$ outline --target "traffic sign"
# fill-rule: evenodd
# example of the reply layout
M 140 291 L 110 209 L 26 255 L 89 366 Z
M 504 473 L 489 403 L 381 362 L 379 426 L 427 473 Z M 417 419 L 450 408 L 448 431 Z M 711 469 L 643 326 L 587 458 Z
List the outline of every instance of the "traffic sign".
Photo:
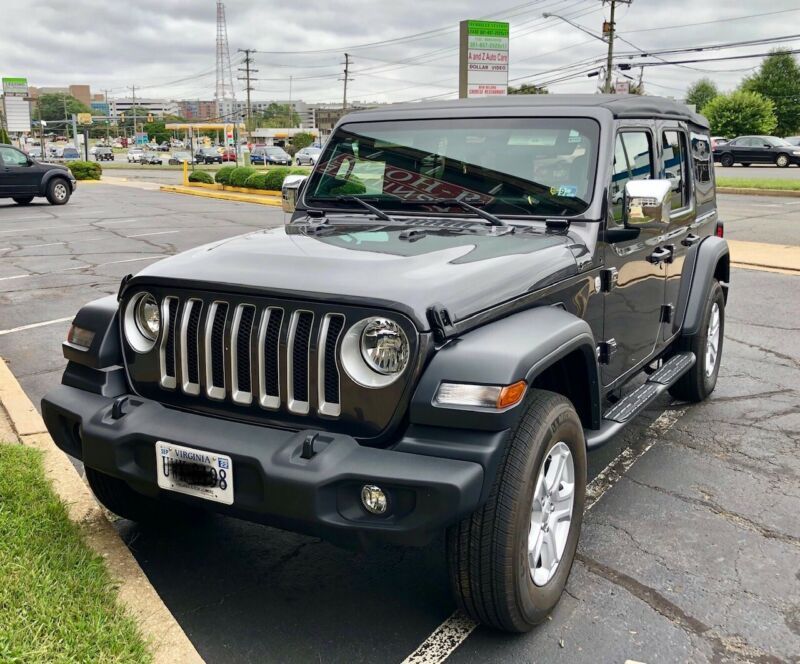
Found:
M 77 113 L 77 122 L 83 125 L 92 124 L 92 117 L 91 113 Z

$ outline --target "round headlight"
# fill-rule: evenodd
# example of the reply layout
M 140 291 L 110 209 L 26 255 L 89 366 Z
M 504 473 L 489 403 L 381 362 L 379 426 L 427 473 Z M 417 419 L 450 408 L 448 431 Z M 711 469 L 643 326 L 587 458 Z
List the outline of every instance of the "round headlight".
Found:
M 409 354 L 409 344 L 405 334 L 400 326 L 392 320 L 385 318 L 373 318 L 368 321 L 361 334 L 360 348 L 362 356 L 369 367 L 374 371 L 383 375 L 392 376 L 401 373 L 407 365 Z
M 161 317 L 159 307 L 154 297 L 150 294 L 146 293 L 137 302 L 135 314 L 135 321 L 140 332 L 147 338 L 153 341 L 157 338 L 160 330 Z

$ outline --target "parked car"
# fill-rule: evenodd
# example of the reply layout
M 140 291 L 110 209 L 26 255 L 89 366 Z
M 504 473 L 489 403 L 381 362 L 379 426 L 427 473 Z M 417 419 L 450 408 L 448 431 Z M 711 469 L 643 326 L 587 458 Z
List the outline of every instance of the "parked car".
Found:
M 65 147 L 63 150 L 61 155 L 64 160 L 80 160 L 82 157 L 78 149 L 74 147 Z
M 720 147 L 728 143 L 729 139 L 722 137 L 717 137 L 711 136 L 711 142 L 712 150 L 716 149 L 718 146 Z
M 302 165 L 315 165 L 321 152 L 320 148 L 307 147 L 298 151 L 295 155 L 295 164 L 299 166 Z
M 32 146 L 27 149 L 27 155 L 33 159 L 40 159 L 42 154 L 41 147 L 36 146 Z
M 113 149 L 110 147 L 98 146 L 95 151 L 95 157 L 96 161 L 114 161 L 114 156 Z
M 162 158 L 157 152 L 145 151 L 142 155 L 140 159 L 140 163 L 144 165 L 162 165 Z
M 155 149 L 158 151 L 164 152 L 168 152 L 170 150 L 170 146 L 168 142 L 165 141 L 160 144 L 159 143 Z
M 265 146 L 253 148 L 250 159 L 252 164 L 279 165 L 290 165 L 292 161 L 291 156 L 278 146 Z
M 232 149 L 226 149 L 221 156 L 223 162 L 237 162 L 237 155 L 236 150 Z
M 189 151 L 180 151 L 178 152 L 174 152 L 170 157 L 168 163 L 171 165 L 181 165 L 185 161 L 191 164 L 196 163 L 196 161 Z
M 198 163 L 208 164 L 215 163 L 222 163 L 222 156 L 217 148 L 212 147 L 208 148 L 202 148 L 197 151 L 195 156 Z
M 282 194 L 290 223 L 171 256 L 122 281 L 119 293 L 89 303 L 77 313 L 62 349 L 68 362 L 61 382 L 42 399 L 42 416 L 57 446 L 82 462 L 89 485 L 107 509 L 131 521 L 176 523 L 185 509 L 205 509 L 350 543 L 423 545 L 445 533 L 450 581 L 459 609 L 473 620 L 501 630 L 520 633 L 546 620 L 565 588 L 577 548 L 587 489 L 587 452 L 603 445 L 667 390 L 678 401 L 701 402 L 715 389 L 723 346 L 730 256 L 717 213 L 708 121 L 681 104 L 654 96 L 534 95 L 494 99 L 491 106 L 455 101 L 367 110 L 341 119 L 312 175 L 287 177 Z
M 127 159 L 128 163 L 139 163 L 141 160 L 144 153 L 144 149 L 134 147 L 127 150 Z
M 784 139 L 784 140 L 794 146 L 800 146 L 800 136 L 791 136 Z
M 770 136 L 742 136 L 734 139 L 724 145 L 716 147 L 713 151 L 715 161 L 719 162 L 722 166 L 729 167 L 737 163 L 743 166 L 749 166 L 753 163 L 773 163 L 779 167 L 787 167 L 792 164 L 800 164 L 800 149 L 781 138 Z
M 11 145 L 0 144 L 0 198 L 10 198 L 20 205 L 28 205 L 36 197 L 46 197 L 49 203 L 59 206 L 67 203 L 77 184 L 75 178 L 66 166 L 58 164 L 45 164 L 37 161 Z

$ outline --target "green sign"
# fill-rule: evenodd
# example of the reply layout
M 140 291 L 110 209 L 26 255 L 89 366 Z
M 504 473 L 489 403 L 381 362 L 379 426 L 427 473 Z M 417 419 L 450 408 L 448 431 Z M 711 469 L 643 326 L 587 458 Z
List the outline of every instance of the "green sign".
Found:
M 468 30 L 468 35 L 473 36 L 500 37 L 509 38 L 509 23 L 503 22 L 483 21 L 467 20 Z
M 14 77 L 2 77 L 3 92 L 6 94 L 17 95 L 28 95 L 28 83 L 26 78 Z

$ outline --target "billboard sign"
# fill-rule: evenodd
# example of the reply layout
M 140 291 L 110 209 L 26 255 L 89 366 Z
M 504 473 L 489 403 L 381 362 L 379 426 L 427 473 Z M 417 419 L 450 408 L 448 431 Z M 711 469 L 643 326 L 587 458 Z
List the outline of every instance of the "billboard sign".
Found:
M 3 98 L 3 106 L 7 131 L 11 133 L 31 132 L 30 104 L 23 96 L 5 95 Z
M 26 78 L 14 77 L 2 77 L 3 93 L 6 95 L 28 96 L 28 84 Z
M 509 45 L 509 24 L 505 22 L 467 20 L 460 22 L 459 98 L 502 96 L 507 95 L 508 83 Z

